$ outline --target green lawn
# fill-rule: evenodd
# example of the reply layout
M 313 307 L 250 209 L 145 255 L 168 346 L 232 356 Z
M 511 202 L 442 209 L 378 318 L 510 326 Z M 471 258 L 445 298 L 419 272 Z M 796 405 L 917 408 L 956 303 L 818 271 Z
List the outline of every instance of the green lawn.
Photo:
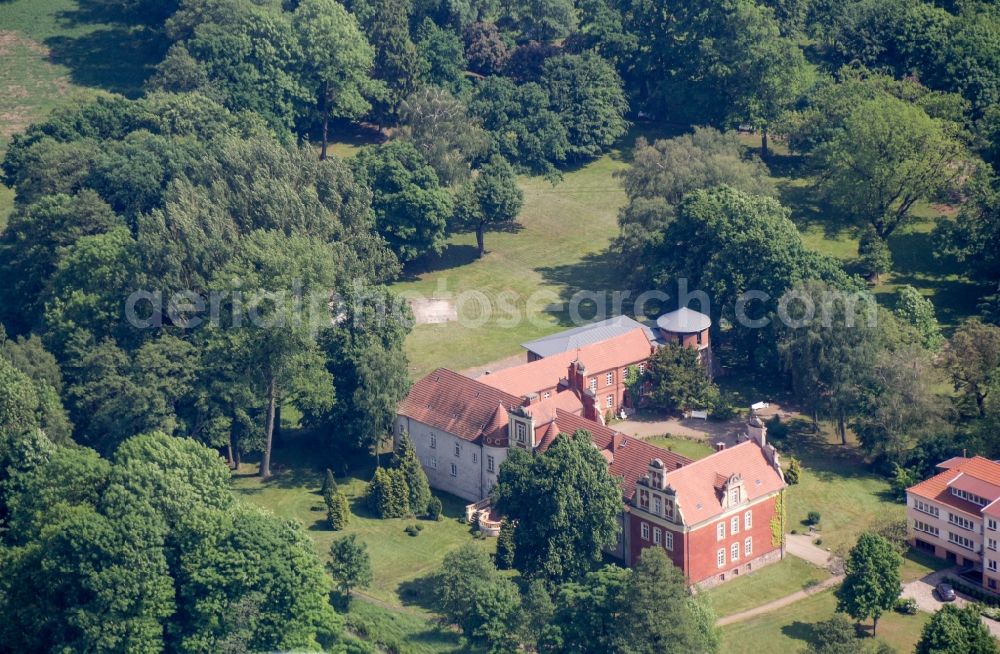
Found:
M 715 588 L 705 591 L 704 595 L 710 599 L 718 617 L 723 617 L 744 611 L 791 594 L 815 585 L 829 578 L 831 574 L 826 570 L 815 566 L 797 557 L 788 555 L 782 561 L 765 567 Z
M 395 606 L 411 605 L 411 610 L 426 614 L 426 577 L 438 568 L 445 554 L 464 542 L 476 542 L 489 549 L 495 548 L 495 539 L 475 540 L 468 525 L 458 522 L 464 515 L 464 502 L 452 496 L 439 494 L 444 504 L 444 518 L 439 522 L 411 519 L 378 519 L 369 514 L 364 505 L 363 495 L 372 471 L 370 466 L 353 469 L 345 478 L 337 469 L 337 483 L 343 488 L 351 503 L 352 515 L 347 530 L 333 533 L 326 525 L 325 510 L 319 491 L 323 474 L 322 464 L 307 452 L 287 447 L 275 451 L 275 475 L 265 483 L 256 476 L 257 464 L 245 464 L 234 477 L 233 488 L 236 493 L 284 518 L 297 520 L 306 527 L 322 557 L 327 558 L 330 544 L 338 536 L 354 533 L 366 543 L 373 563 L 374 583 L 363 592 L 379 600 Z M 415 537 L 408 536 L 403 530 L 411 524 L 421 524 L 425 528 Z
M 390 610 L 356 598 L 351 603 L 350 610 L 345 619 L 345 626 L 352 633 L 363 639 L 379 646 L 381 650 L 398 654 L 455 654 L 476 651 L 463 644 L 463 638 L 457 632 L 445 629 L 431 620 L 406 612 Z
M 611 290 L 617 287 L 605 249 L 617 231 L 616 213 L 626 197 L 612 173 L 624 166 L 617 153 L 613 153 L 568 174 L 555 186 L 540 178 L 521 177 L 520 184 L 526 196 L 517 231 L 486 234 L 487 256 L 477 259 L 474 234 L 461 234 L 451 237 L 443 254 L 414 266 L 412 279 L 394 285 L 396 291 L 455 301 L 461 317 L 473 324 L 463 326 L 458 322 L 417 326 L 406 342 L 414 379 L 439 366 L 460 370 L 518 354 L 522 342 L 572 326 L 564 301 L 579 289 Z M 487 298 L 493 310 L 487 315 L 478 310 L 481 297 Z M 581 311 L 583 318 L 592 318 L 594 313 Z M 513 310 L 500 309 L 505 300 Z
M 652 437 L 645 440 L 652 445 L 676 452 L 681 455 L 693 460 L 703 458 L 714 452 L 714 448 L 702 441 L 698 441 L 690 439 L 667 435 Z
M 835 612 L 836 600 L 831 589 L 815 595 L 777 611 L 743 622 L 723 627 L 722 654 L 743 654 L 750 652 L 798 653 L 811 642 L 814 624 L 832 617 Z M 919 638 L 922 627 L 930 618 L 930 614 L 921 612 L 912 616 L 906 616 L 893 612 L 884 615 L 879 622 L 877 635 L 901 653 L 912 652 Z

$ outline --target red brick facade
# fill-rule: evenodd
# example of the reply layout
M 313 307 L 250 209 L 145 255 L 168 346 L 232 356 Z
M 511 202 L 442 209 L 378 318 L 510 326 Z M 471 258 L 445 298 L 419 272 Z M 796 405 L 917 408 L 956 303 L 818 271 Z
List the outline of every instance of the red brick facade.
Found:
M 778 495 L 776 494 L 735 508 L 716 519 L 693 527 L 689 532 L 681 525 L 674 524 L 633 507 L 628 515 L 630 548 L 628 562 L 635 563 L 644 548 L 654 546 L 655 528 L 663 530 L 660 543 L 675 565 L 681 569 L 690 583 L 697 584 L 710 580 L 723 581 L 752 570 L 759 560 L 781 555 L 781 547 L 773 543 L 771 523 L 776 516 Z M 673 532 L 673 549 L 666 549 L 666 534 L 668 530 Z M 751 512 L 751 525 L 748 530 L 745 525 L 745 513 Z M 719 549 L 724 550 L 724 565 L 718 565 Z M 724 538 L 718 539 L 718 526 L 724 523 Z M 732 533 L 732 518 L 737 518 L 737 531 Z M 750 554 L 746 553 L 746 538 L 751 538 Z M 643 524 L 648 525 L 648 538 L 643 538 Z M 737 546 L 737 558 L 732 560 L 733 545 Z

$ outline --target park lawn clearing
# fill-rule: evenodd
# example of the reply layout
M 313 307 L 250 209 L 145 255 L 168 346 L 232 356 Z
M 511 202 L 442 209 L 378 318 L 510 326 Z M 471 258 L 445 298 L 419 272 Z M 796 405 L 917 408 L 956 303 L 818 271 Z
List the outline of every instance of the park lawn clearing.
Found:
M 617 210 L 625 202 L 625 194 L 612 173 L 625 167 L 614 152 L 567 174 L 556 186 L 540 177 L 519 177 L 519 184 L 524 192 L 524 204 L 515 231 L 486 233 L 486 255 L 478 259 L 474 233 L 451 235 L 442 254 L 410 265 L 412 278 L 394 285 L 395 291 L 413 297 L 452 300 L 458 313 L 458 320 L 440 324 L 417 325 L 405 343 L 414 379 L 440 366 L 462 371 L 520 353 L 520 343 L 574 326 L 566 303 L 577 289 L 604 291 L 616 288 L 606 248 L 617 233 Z M 579 312 L 585 322 L 596 317 L 592 310 Z
M 711 600 L 717 617 L 721 618 L 754 608 L 819 584 L 832 576 L 827 570 L 815 566 L 795 556 L 787 555 L 782 561 L 764 567 L 714 588 L 704 591 L 703 595 Z
M 262 481 L 257 475 L 257 463 L 245 464 L 234 474 L 233 489 L 236 494 L 284 519 L 293 519 L 303 524 L 324 561 L 328 560 L 330 543 L 336 538 L 354 533 L 366 544 L 372 561 L 374 579 L 370 589 L 359 589 L 359 595 L 366 595 L 392 606 L 412 605 L 409 610 L 428 616 L 432 614 L 426 609 L 428 588 L 427 577 L 438 569 L 446 553 L 467 542 L 473 542 L 491 550 L 495 547 L 495 539 L 475 540 L 468 524 L 463 524 L 465 502 L 447 494 L 435 493 L 442 501 L 444 510 L 441 520 L 437 522 L 421 519 L 380 519 L 371 515 L 365 507 L 364 496 L 372 471 L 371 466 L 352 469 L 346 476 L 337 473 L 337 482 L 348 498 L 352 512 L 347 528 L 337 533 L 327 527 L 325 508 L 320 492 L 324 470 L 313 464 L 306 453 L 283 448 L 275 450 L 275 473 L 269 481 Z M 414 537 L 403 531 L 409 525 L 420 525 L 424 528 Z
M 706 457 L 714 452 L 714 448 L 705 442 L 686 438 L 665 435 L 652 437 L 644 440 L 652 445 L 669 450 L 693 460 L 697 460 Z
M 345 618 L 345 626 L 350 633 L 378 646 L 381 650 L 398 654 L 455 654 L 477 651 L 470 648 L 458 632 L 446 629 L 439 624 L 428 619 L 405 612 L 392 610 L 355 597 L 351 602 L 349 611 Z
M 742 622 L 726 626 L 722 630 L 722 644 L 719 654 L 743 654 L 747 652 L 799 652 L 812 643 L 814 624 L 833 617 L 836 607 L 836 600 L 832 589 L 814 595 L 776 611 Z M 930 614 L 919 612 L 915 615 L 904 615 L 891 611 L 884 614 L 878 624 L 877 637 L 887 642 L 899 652 L 912 652 L 920 636 L 923 626 L 931 618 Z M 866 625 L 870 629 L 870 621 Z

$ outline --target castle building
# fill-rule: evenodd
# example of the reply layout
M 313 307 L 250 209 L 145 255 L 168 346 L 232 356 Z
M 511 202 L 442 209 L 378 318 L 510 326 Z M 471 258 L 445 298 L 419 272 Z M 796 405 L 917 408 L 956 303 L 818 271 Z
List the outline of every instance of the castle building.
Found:
M 660 342 L 651 329 L 618 323 L 600 328 L 616 332 L 597 342 L 586 342 L 590 336 L 582 332 L 554 339 L 555 347 L 539 347 L 527 363 L 474 379 L 441 367 L 415 383 L 397 411 L 395 430 L 397 439 L 407 433 L 433 487 L 484 507 L 511 447 L 542 454 L 560 434 L 588 431 L 612 474 L 621 479 L 623 503 L 619 518 L 620 536 L 611 554 L 631 565 L 645 547 L 663 547 L 691 583 L 708 587 L 783 557 L 782 542 L 771 534 L 782 534 L 780 499 L 785 486 L 776 451 L 766 443 L 766 428 L 755 416 L 740 443 L 696 461 L 623 434 L 606 425 L 603 416 L 631 403 L 624 381 L 631 368 L 641 369 Z M 707 343 L 707 334 L 683 344 L 692 348 Z M 566 344 L 577 346 L 569 350 L 556 351 Z M 685 329 L 696 324 L 669 325 Z

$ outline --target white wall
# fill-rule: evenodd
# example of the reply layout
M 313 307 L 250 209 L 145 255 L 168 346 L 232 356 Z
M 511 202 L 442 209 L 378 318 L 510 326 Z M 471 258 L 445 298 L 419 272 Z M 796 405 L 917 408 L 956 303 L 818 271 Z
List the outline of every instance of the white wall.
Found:
M 478 501 L 485 497 L 488 487 L 484 485 L 484 471 L 486 466 L 482 447 L 404 416 L 397 416 L 397 438 L 401 429 L 407 432 L 417 455 L 425 470 L 431 487 L 447 492 L 472 502 Z M 452 463 L 456 464 L 457 475 L 452 477 L 451 468 Z M 455 444 L 459 444 L 460 452 L 456 457 Z M 496 461 L 496 469 L 499 470 L 500 460 Z M 436 447 L 431 447 L 433 441 Z

